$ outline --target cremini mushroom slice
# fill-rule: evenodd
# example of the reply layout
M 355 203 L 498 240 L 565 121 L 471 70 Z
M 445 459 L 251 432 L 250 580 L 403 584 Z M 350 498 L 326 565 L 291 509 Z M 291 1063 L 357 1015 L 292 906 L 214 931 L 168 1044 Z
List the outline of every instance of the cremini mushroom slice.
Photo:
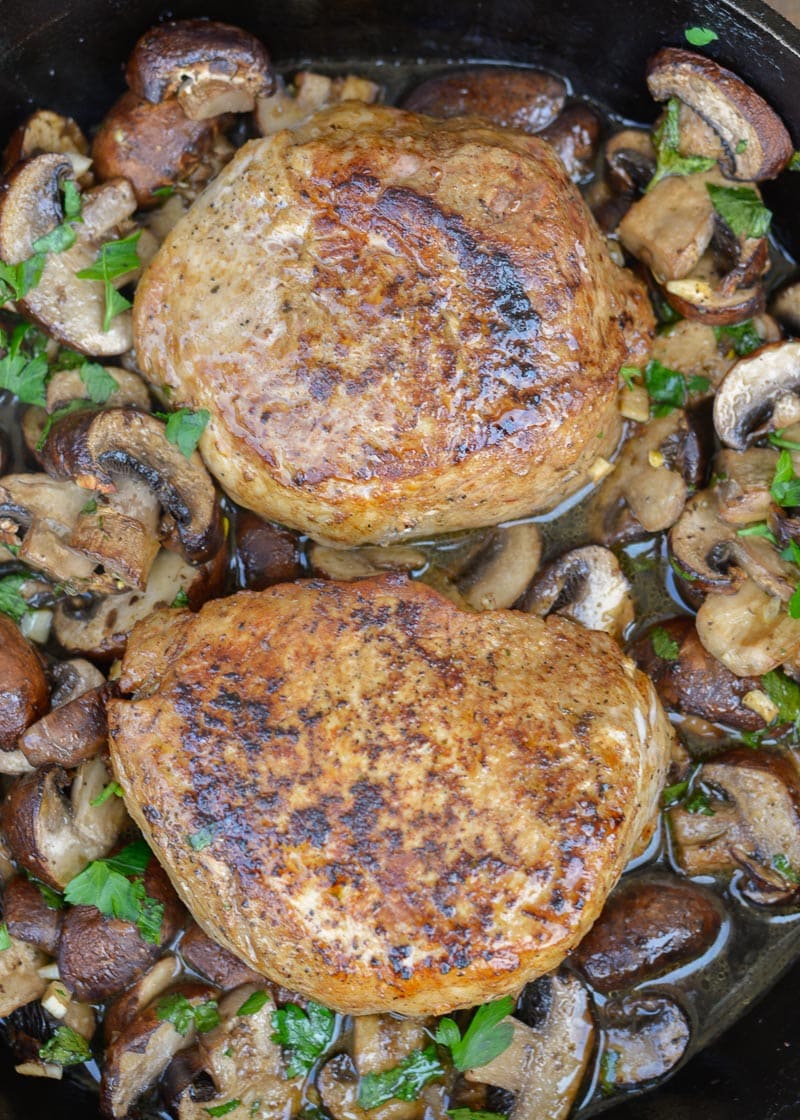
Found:
M 383 571 L 404 571 L 411 572 L 423 569 L 427 563 L 425 553 L 411 546 L 401 545 L 383 547 L 369 546 L 353 549 L 338 549 L 314 543 L 309 550 L 308 557 L 311 568 L 317 574 L 327 579 L 351 581 L 376 575 Z
M 618 235 L 623 245 L 632 255 L 646 264 L 659 282 L 679 280 L 692 275 L 711 242 L 716 226 L 715 211 L 705 184 L 711 181 L 721 181 L 721 177 L 697 174 L 688 176 L 669 176 L 662 179 L 647 193 L 631 205 L 618 226 Z
M 555 149 L 566 169 L 569 176 L 574 182 L 581 183 L 592 172 L 597 152 L 601 128 L 600 118 L 588 105 L 581 103 L 568 105 L 552 123 L 544 128 L 539 135 Z
M 181 938 L 180 953 L 183 960 L 188 966 L 225 990 L 251 983 L 265 984 L 264 978 L 257 973 L 227 949 L 214 942 L 197 924 L 192 923 Z
M 75 480 L 82 487 L 105 494 L 115 493 L 122 478 L 135 476 L 143 482 L 174 519 L 184 556 L 191 562 L 199 563 L 216 554 L 223 541 L 222 524 L 213 483 L 196 451 L 188 458 L 167 439 L 163 421 L 130 406 L 91 412 L 87 410 L 74 412 L 58 421 L 47 436 L 42 452 L 45 469 L 55 478 Z
M 616 558 L 610 550 L 596 545 L 590 545 L 566 553 L 543 569 L 527 591 L 521 605 L 524 611 L 544 617 L 550 613 L 557 613 L 570 618 L 589 629 L 604 631 L 619 641 L 633 620 L 634 614 L 630 583 L 624 575 Z
M 563 80 L 544 70 L 494 66 L 483 66 L 449 71 L 424 81 L 402 99 L 402 108 L 437 118 L 475 116 L 501 127 L 512 128 L 529 133 L 538 133 L 555 121 L 564 108 L 567 89 Z
M 659 102 L 674 97 L 691 107 L 718 135 L 725 149 L 724 168 L 730 179 L 759 181 L 776 177 L 792 157 L 793 145 L 789 134 L 778 116 L 756 92 L 736 75 L 706 56 L 678 48 L 668 47 L 657 52 L 649 62 L 647 81 L 651 95 Z
M 514 1093 L 516 1097 L 508 1120 L 565 1120 L 576 1096 L 591 1055 L 595 1032 L 586 989 L 574 976 L 564 974 L 551 976 L 549 1007 L 544 1022 L 532 1028 L 514 1018 L 509 1019 L 515 1030 L 511 1045 L 490 1063 L 465 1071 L 466 1080 L 487 1083 Z
M 744 451 L 723 450 L 715 457 L 714 466 L 716 480 L 714 488 L 720 517 L 729 524 L 740 527 L 766 520 L 775 509 L 770 489 L 778 459 L 778 452 L 771 448 L 751 447 Z
M 606 178 L 615 191 L 628 194 L 643 191 L 653 177 L 656 167 L 656 155 L 652 141 L 651 130 L 627 128 L 614 133 L 605 144 L 604 156 Z
M 206 120 L 227 113 L 247 112 L 255 108 L 257 98 L 267 96 L 274 88 L 274 74 L 266 49 L 257 38 L 239 27 L 213 21 L 196 19 L 158 24 L 147 31 L 136 43 L 126 69 L 126 77 L 131 90 L 154 104 L 175 96 L 186 117 L 196 121 Z
M 734 562 L 735 545 L 738 539 L 734 527 L 720 520 L 717 498 L 713 490 L 704 490 L 689 499 L 681 516 L 671 528 L 668 539 L 670 556 L 680 575 L 691 583 L 693 589 L 699 592 L 732 592 L 742 583 L 744 575 Z
M 102 663 L 111 661 L 122 655 L 130 632 L 134 625 L 160 607 L 169 607 L 184 596 L 195 609 L 221 589 L 226 567 L 225 549 L 221 549 L 214 559 L 199 567 L 191 566 L 177 553 L 163 549 L 155 559 L 145 592 L 135 590 L 106 596 L 88 603 L 83 600 L 60 600 L 56 607 L 53 620 L 54 635 L 62 648 L 69 653 L 89 657 Z
M 5 887 L 2 897 L 2 915 L 11 935 L 19 940 L 33 945 L 50 956 L 56 955 L 64 911 L 48 901 L 38 886 L 25 876 L 16 876 Z
M 19 736 L 45 713 L 49 704 L 50 692 L 42 664 L 34 647 L 22 634 L 10 617 L 0 613 L 0 754 L 14 752 Z
M 39 998 L 44 992 L 47 986 L 47 981 L 41 977 L 38 970 L 45 964 L 47 958 L 40 950 L 30 943 L 20 940 L 11 935 L 9 947 L 0 952 L 0 1017 L 8 1016 L 17 1009 Z
M 696 620 L 697 634 L 704 648 L 738 676 L 760 676 L 795 658 L 800 647 L 800 620 L 792 618 L 787 614 L 783 600 L 762 590 L 754 580 L 748 579 L 732 594 L 710 593 L 699 608 Z
M 136 201 L 131 186 L 125 180 L 116 180 L 84 192 L 81 197 L 81 222 L 74 226 L 76 241 L 72 247 L 62 252 L 48 254 L 39 282 L 19 301 L 19 307 L 58 341 L 81 352 L 101 357 L 124 353 L 132 347 L 131 312 L 125 311 L 113 318 L 107 330 L 103 330 L 105 310 L 105 291 L 101 282 L 77 279 L 78 272 L 93 265 L 103 244 L 115 240 L 136 209 Z M 8 264 L 18 264 L 32 256 L 34 241 L 54 228 L 63 218 L 60 188 L 65 179 L 72 177 L 72 166 L 66 155 L 48 154 L 35 157 L 17 166 L 10 174 L 0 205 L 0 257 Z M 120 277 L 112 282 L 118 287 L 130 278 Z
M 677 1065 L 685 1054 L 691 1035 L 687 1015 L 676 1002 L 662 995 L 636 993 L 617 999 L 611 1000 L 604 1006 L 602 1020 L 605 1031 L 605 1048 L 601 1059 L 602 1083 L 607 1092 L 642 1085 L 663 1076 Z
M 315 112 L 324 107 L 346 100 L 357 100 L 371 105 L 380 98 L 381 87 L 370 80 L 353 75 L 335 78 L 308 71 L 302 71 L 295 75 L 292 85 L 287 87 L 282 78 L 277 77 L 274 91 L 270 96 L 257 98 L 255 118 L 261 136 L 267 136 L 286 128 L 294 128 L 305 121 Z
M 770 312 L 787 331 L 794 337 L 800 336 L 800 282 L 795 277 L 779 288 L 775 293 L 770 304 Z
M 57 763 L 66 768 L 71 768 L 96 755 L 105 745 L 107 738 L 106 697 L 107 686 L 98 671 L 102 683 L 91 687 L 61 704 L 53 704 L 52 710 L 30 726 L 19 738 L 19 748 L 33 767 L 49 763 Z
M 15 164 L 41 154 L 49 153 L 66 155 L 71 163 L 75 177 L 82 186 L 92 186 L 92 177 L 88 173 L 92 161 L 89 157 L 89 144 L 81 129 L 73 119 L 47 109 L 38 109 L 13 132 L 3 154 L 3 172 L 7 173 Z
M 727 374 L 716 395 L 714 403 L 714 425 L 720 440 L 729 447 L 742 450 L 769 430 L 787 427 L 800 421 L 800 342 L 788 341 L 764 346 L 753 353 L 739 359 Z
M 720 289 L 720 277 L 715 270 L 713 258 L 709 257 L 705 263 L 705 270 L 698 268 L 699 273 L 706 272 L 686 279 L 668 281 L 664 286 L 664 293 L 671 307 L 684 317 L 696 319 L 714 325 L 734 324 L 752 317 L 764 310 L 765 294 L 761 285 L 736 290 L 726 295 Z
M 192 1045 L 196 1037 L 196 1029 L 193 1022 L 188 1026 L 185 1034 L 180 1034 L 171 1021 L 158 1017 L 158 999 L 129 1023 L 106 1050 L 100 1089 L 100 1105 L 103 1116 L 117 1120 L 127 1117 L 133 1105 L 159 1078 L 177 1052 Z M 172 994 L 182 995 L 194 1006 L 215 998 L 216 990 L 201 983 L 186 981 L 172 988 Z
M 119 798 L 111 797 L 93 807 L 90 802 L 99 795 L 110 779 L 102 761 L 95 758 L 79 767 L 68 798 L 65 791 L 69 783 L 66 772 L 60 766 L 48 765 L 18 779 L 10 790 L 2 807 L 3 828 L 14 856 L 29 872 L 49 885 L 60 890 L 92 860 L 107 854 L 118 836 L 127 818 L 124 805 Z
M 181 970 L 180 962 L 174 954 L 168 953 L 159 960 L 133 984 L 115 998 L 105 1011 L 103 1022 L 103 1034 L 106 1045 L 111 1044 L 127 1025 L 150 1004 L 166 991 L 179 977 Z
M 491 531 L 482 547 L 455 579 L 456 588 L 473 610 L 488 610 L 511 607 L 523 594 L 538 570 L 542 552 L 541 531 L 535 523 L 528 522 L 507 526 L 500 526 Z
M 104 403 L 108 407 L 120 407 L 128 405 L 145 410 L 150 409 L 150 395 L 147 385 L 139 375 L 121 367 L 106 365 L 105 372 L 117 383 Z M 53 372 L 46 386 L 46 412 L 51 414 L 77 400 L 92 400 L 89 391 L 78 369 L 64 369 Z

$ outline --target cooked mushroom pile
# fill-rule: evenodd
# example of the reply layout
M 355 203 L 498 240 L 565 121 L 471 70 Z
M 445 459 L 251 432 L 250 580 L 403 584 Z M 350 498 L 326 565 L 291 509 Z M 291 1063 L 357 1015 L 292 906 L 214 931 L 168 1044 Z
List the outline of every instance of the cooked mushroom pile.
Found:
M 563 1120 L 618 1094 L 655 1083 L 685 1060 L 753 952 L 746 938 L 758 922 L 766 962 L 776 922 L 800 911 L 800 281 L 782 264 L 760 188 L 798 160 L 784 125 L 753 88 L 706 56 L 668 47 L 652 58 L 646 78 L 659 115 L 651 128 L 613 127 L 553 73 L 505 66 L 423 71 L 413 89 L 389 90 L 362 73 L 276 73 L 262 43 L 241 29 L 200 19 L 155 26 L 136 43 L 126 70 L 128 89 L 87 137 L 75 121 L 43 108 L 22 123 L 5 148 L 0 199 L 0 387 L 5 390 L 0 461 L 0 1013 L 18 1074 L 57 1079 L 96 1058 L 102 1115 L 119 1120 L 152 1106 L 182 1119 L 315 1116 L 338 1120 L 477 1120 L 496 1113 L 512 1120 Z M 341 1015 L 255 971 L 196 924 L 129 815 L 109 756 L 107 702 L 133 690 L 119 666 L 133 628 L 160 611 L 135 653 L 139 676 L 163 672 L 165 643 L 191 631 L 185 611 L 241 589 L 257 592 L 296 580 L 372 581 L 389 571 L 427 583 L 464 612 L 513 610 L 606 632 L 648 676 L 678 733 L 659 813 L 645 823 L 627 870 L 595 923 L 561 967 L 504 998 L 443 1016 Z M 603 236 L 592 230 L 625 287 L 638 330 L 629 321 L 616 399 L 612 378 L 602 439 L 568 476 L 564 492 L 584 488 L 555 514 L 495 524 L 516 507 L 506 492 L 473 520 L 433 516 L 422 525 L 487 525 L 430 539 L 405 529 L 393 543 L 344 549 L 333 528 L 311 539 L 236 505 L 214 451 L 209 409 L 177 406 L 164 379 L 142 377 L 131 314 L 135 285 L 171 230 L 250 138 L 293 152 L 293 137 L 315 136 L 316 121 L 388 120 L 380 101 L 394 101 L 429 128 L 508 137 L 509 150 L 535 151 L 542 140 L 567 189 L 579 185 Z M 293 858 L 327 840 L 324 816 L 296 813 Z M 192 868 L 214 862 L 216 833 L 210 825 L 186 836 Z M 450 223 L 442 237 L 455 256 L 490 259 L 466 228 Z M 334 381 L 322 373 L 305 386 L 322 418 Z M 399 981 L 408 982 L 416 947 L 400 943 L 390 959 Z M 395 219 L 419 216 L 405 195 L 380 229 L 390 248 Z M 185 782 L 192 798 L 214 801 L 200 765 Z M 580 837 L 563 847 L 566 873 L 582 873 Z M 329 883 L 337 904 L 352 884 L 343 865 Z M 319 241 L 333 261 L 342 248 L 329 221 Z M 313 488 L 313 466 L 293 470 L 291 486 Z M 457 888 L 441 885 L 442 913 L 457 910 Z M 130 803 L 153 836 L 160 826 L 154 811 Z M 262 422 L 277 425 L 288 400 L 265 406 Z M 569 903 L 553 893 L 545 911 L 553 923 Z M 346 827 L 366 838 L 370 829 L 354 808 Z M 215 702 L 225 705 L 226 682 L 214 678 Z M 239 722 L 267 721 L 266 704 Z M 392 311 L 384 287 L 375 317 Z M 495 215 L 514 201 L 494 192 Z M 180 356 L 195 357 L 187 329 Z M 503 324 L 523 308 L 502 305 Z M 603 802 L 593 787 L 581 804 Z

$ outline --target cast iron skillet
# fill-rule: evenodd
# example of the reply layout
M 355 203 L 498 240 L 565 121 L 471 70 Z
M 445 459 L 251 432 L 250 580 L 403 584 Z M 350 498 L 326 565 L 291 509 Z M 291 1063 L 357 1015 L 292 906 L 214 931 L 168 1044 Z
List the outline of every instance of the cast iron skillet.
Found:
M 705 50 L 753 84 L 782 116 L 800 148 L 800 33 L 760 3 L 739 0 L 539 0 L 281 0 L 280 5 L 248 0 L 176 0 L 168 7 L 155 0 L 0 0 L 0 142 L 33 107 L 46 107 L 74 115 L 85 128 L 97 121 L 123 88 L 122 64 L 139 33 L 160 18 L 205 15 L 245 26 L 262 38 L 278 63 L 311 59 L 494 59 L 544 63 L 571 79 L 577 93 L 588 93 L 627 117 L 645 121 L 656 115 L 643 81 L 646 58 L 661 45 L 684 45 L 683 29 L 695 25 L 712 27 L 720 38 Z M 796 1120 L 800 1114 L 800 969 L 799 963 L 763 1001 L 712 1047 L 700 1054 L 661 1090 L 611 1110 L 617 1120 Z M 95 1115 L 94 1105 L 76 1084 L 44 1082 L 15 1076 L 7 1050 L 0 1045 L 0 1120 L 41 1120 L 50 1115 L 77 1120 Z M 787 247 L 800 257 L 800 178 L 767 188 L 766 199 L 776 212 L 778 233 Z

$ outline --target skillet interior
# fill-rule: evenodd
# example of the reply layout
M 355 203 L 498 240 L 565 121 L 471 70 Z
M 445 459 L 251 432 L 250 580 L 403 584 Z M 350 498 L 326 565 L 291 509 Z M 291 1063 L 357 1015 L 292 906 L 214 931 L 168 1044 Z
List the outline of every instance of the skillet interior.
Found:
M 713 27 L 720 39 L 705 50 L 749 80 L 781 114 L 800 148 L 800 33 L 759 3 L 671 0 L 650 6 L 640 0 L 612 0 L 600 6 L 593 0 L 445 0 L 286 0 L 279 6 L 245 0 L 178 0 L 166 8 L 155 0 L 27 0 L 19 5 L 4 4 L 0 46 L 0 136 L 5 137 L 32 107 L 44 106 L 72 114 L 86 127 L 98 119 L 123 87 L 122 64 L 139 33 L 165 13 L 176 18 L 205 15 L 246 26 L 264 39 L 278 65 L 288 60 L 336 58 L 397 60 L 493 58 L 545 64 L 570 78 L 577 93 L 589 93 L 624 116 L 646 121 L 655 115 L 643 81 L 645 59 L 660 45 L 683 45 L 683 29 L 693 25 Z M 658 1093 L 617 1107 L 612 1114 L 622 1120 L 793 1120 L 800 1114 L 800 1014 L 795 994 L 800 971 L 798 964 L 773 993 L 719 1042 L 699 1056 Z M 15 1077 L 7 1053 L 0 1048 L 0 1120 L 40 1119 L 52 1111 L 65 1120 L 93 1115 L 93 1105 L 75 1086 Z M 800 255 L 800 207 L 796 206 L 797 184 L 787 177 L 766 191 L 766 201 L 776 210 L 778 235 L 795 256 Z

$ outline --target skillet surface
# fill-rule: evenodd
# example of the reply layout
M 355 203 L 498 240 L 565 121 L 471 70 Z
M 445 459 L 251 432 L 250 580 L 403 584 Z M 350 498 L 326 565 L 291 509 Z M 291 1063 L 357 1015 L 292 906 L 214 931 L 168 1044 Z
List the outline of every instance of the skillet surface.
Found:
M 695 25 L 713 27 L 720 39 L 705 50 L 753 84 L 783 117 L 800 149 L 800 33 L 760 3 L 743 0 L 659 0 L 658 4 L 627 0 L 509 0 L 285 0 L 278 6 L 252 0 L 176 0 L 168 6 L 155 0 L 0 0 L 0 137 L 4 138 L 33 107 L 47 107 L 71 114 L 85 127 L 95 122 L 123 88 L 122 65 L 137 35 L 159 18 L 205 15 L 248 27 L 264 40 L 276 61 L 331 58 L 396 60 L 429 59 L 494 59 L 544 64 L 571 79 L 577 93 L 587 93 L 626 117 L 645 121 L 656 114 L 643 82 L 645 59 L 661 45 L 684 45 L 683 29 Z M 611 1111 L 618 1120 L 798 1120 L 800 1111 L 800 963 L 762 1001 L 716 1044 L 699 1055 L 657 1093 L 624 1103 Z M 7 1049 L 0 1044 L 0 1120 L 39 1120 L 53 1113 L 63 1120 L 87 1120 L 95 1108 L 77 1084 L 44 1082 L 15 1076 Z M 766 190 L 766 202 L 776 210 L 778 235 L 795 256 L 800 256 L 800 209 L 797 205 L 797 182 L 785 181 Z

